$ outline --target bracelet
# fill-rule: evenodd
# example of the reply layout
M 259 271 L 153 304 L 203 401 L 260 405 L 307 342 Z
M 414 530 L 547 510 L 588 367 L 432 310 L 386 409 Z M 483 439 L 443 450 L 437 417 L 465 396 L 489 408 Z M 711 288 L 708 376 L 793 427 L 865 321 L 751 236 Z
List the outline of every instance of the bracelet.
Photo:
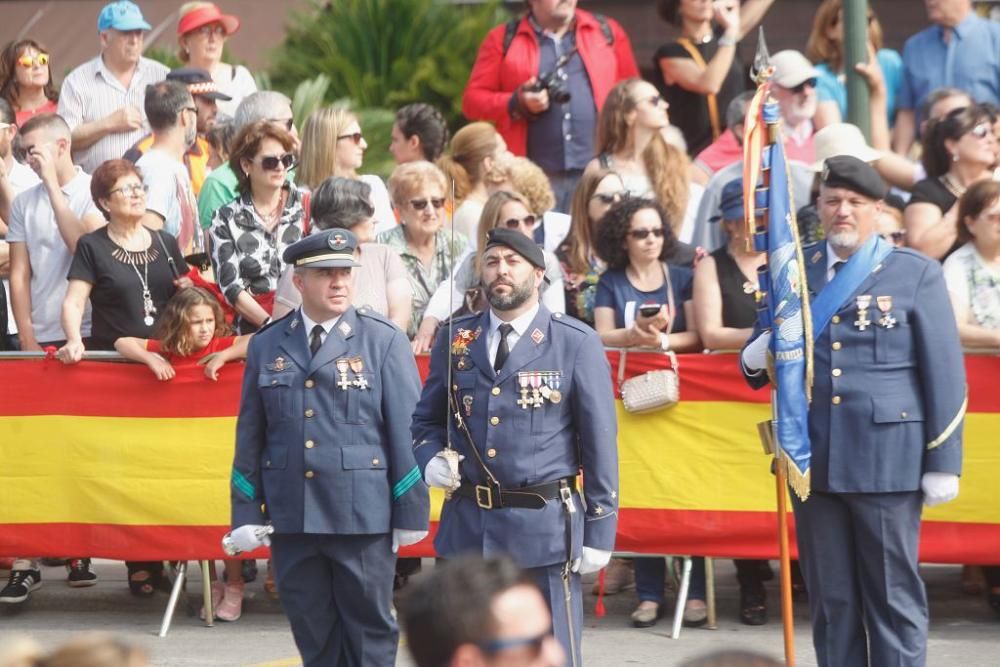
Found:
M 717 40 L 718 47 L 735 46 L 737 43 L 737 39 L 730 36 L 724 35 Z

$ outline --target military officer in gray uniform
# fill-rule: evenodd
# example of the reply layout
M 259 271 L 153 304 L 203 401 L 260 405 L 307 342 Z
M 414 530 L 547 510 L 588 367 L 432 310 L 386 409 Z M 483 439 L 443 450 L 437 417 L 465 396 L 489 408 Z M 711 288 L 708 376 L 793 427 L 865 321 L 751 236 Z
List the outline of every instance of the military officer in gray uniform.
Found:
M 432 352 L 431 367 L 412 425 L 416 457 L 427 484 L 450 490 L 435 541 L 437 552 L 445 557 L 471 552 L 488 557 L 509 553 L 520 566 L 528 570 L 549 601 L 557 637 L 578 665 L 582 614 L 580 574 L 599 569 L 608 563 L 615 541 L 618 502 L 617 425 L 609 367 L 601 341 L 593 329 L 570 317 L 549 312 L 537 299 L 545 265 L 541 249 L 528 237 L 508 229 L 491 230 L 480 262 L 491 308 L 481 314 L 459 318 L 439 332 Z M 579 472 L 583 473 L 582 499 L 577 485 Z M 448 461 L 464 457 L 455 469 Z
M 915 667 L 925 665 L 928 612 L 924 585 L 918 573 L 918 546 L 922 503 L 931 506 L 957 497 L 962 458 L 962 427 L 967 400 L 962 349 L 939 263 L 913 250 L 892 247 L 874 231 L 887 187 L 871 166 L 855 158 L 842 156 L 826 160 L 817 206 L 827 240 L 805 248 L 806 277 L 816 333 L 814 385 L 808 420 L 811 445 L 811 495 L 804 503 L 793 497 L 800 557 L 808 587 L 815 650 L 820 667 Z M 741 354 L 744 370 L 753 386 L 765 385 L 769 331 L 752 338 Z
M 391 605 L 396 548 L 423 539 L 429 526 L 429 496 L 413 455 L 409 422 L 420 393 L 420 378 L 405 335 L 387 319 L 367 309 L 352 307 L 351 276 L 357 239 L 347 230 L 337 229 L 312 234 L 287 248 L 283 260 L 294 267 L 294 284 L 302 295 L 302 308 L 256 333 L 249 346 L 237 427 L 237 442 L 232 478 L 232 544 L 246 551 L 261 546 L 262 525 L 272 526 L 271 546 L 281 600 L 305 665 L 394 666 L 399 634 Z

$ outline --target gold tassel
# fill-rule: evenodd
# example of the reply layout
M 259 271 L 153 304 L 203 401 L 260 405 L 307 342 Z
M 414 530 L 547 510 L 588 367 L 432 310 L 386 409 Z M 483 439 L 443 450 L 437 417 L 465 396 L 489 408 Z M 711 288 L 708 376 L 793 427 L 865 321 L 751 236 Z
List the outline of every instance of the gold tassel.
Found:
M 804 502 L 808 499 L 811 489 L 811 470 L 807 469 L 804 473 L 800 471 L 792 459 L 786 455 L 782 455 L 779 460 L 779 464 L 783 467 L 788 485 L 793 490 L 800 500 Z

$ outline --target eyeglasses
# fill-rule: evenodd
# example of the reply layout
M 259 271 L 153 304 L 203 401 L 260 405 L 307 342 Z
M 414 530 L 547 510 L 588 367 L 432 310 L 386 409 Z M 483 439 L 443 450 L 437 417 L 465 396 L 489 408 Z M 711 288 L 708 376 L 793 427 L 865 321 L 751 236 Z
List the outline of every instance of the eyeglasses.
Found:
M 338 141 L 344 139 L 350 139 L 357 145 L 359 145 L 363 139 L 363 135 L 360 131 L 354 133 L 339 135 L 337 138 Z
M 40 53 L 33 57 L 29 55 L 25 54 L 17 59 L 17 63 L 22 67 L 27 69 L 32 67 L 35 65 L 44 66 L 49 63 L 50 57 L 48 53 Z
M 967 132 L 978 139 L 983 139 L 993 134 L 992 126 L 987 123 L 980 123 Z
M 121 192 L 126 197 L 136 197 L 141 195 L 145 195 L 148 191 L 148 187 L 146 185 L 139 183 L 134 183 L 114 189 L 109 192 L 109 196 L 117 192 Z
M 227 35 L 226 29 L 220 24 L 208 24 L 199 27 L 192 31 L 206 37 L 214 35 L 221 38 Z
M 521 226 L 531 229 L 536 225 L 537 220 L 536 216 L 530 214 L 521 219 L 511 218 L 504 221 L 502 225 L 509 229 L 515 229 Z
M 536 656 L 541 650 L 541 648 L 545 641 L 552 637 L 552 630 L 550 629 L 536 636 L 528 637 L 520 637 L 501 639 L 497 639 L 482 643 L 479 646 L 482 651 L 490 655 L 494 655 L 503 651 L 525 647 L 530 647 Z
M 294 124 L 294 118 L 288 118 L 286 119 L 270 119 L 269 122 L 282 125 L 288 132 L 292 131 Z
M 656 238 L 662 238 L 664 235 L 664 230 L 662 226 L 657 228 L 646 228 L 631 230 L 627 234 L 635 240 L 644 240 L 651 234 Z
M 652 107 L 658 107 L 661 103 L 665 104 L 666 102 L 664 98 L 658 94 L 647 98 L 640 99 L 640 101 L 645 101 L 649 103 Z
M 628 190 L 622 190 L 624 191 L 609 193 L 597 193 L 592 196 L 591 199 L 598 199 L 602 204 L 611 205 L 617 202 L 624 201 L 630 198 L 631 194 Z
M 817 79 L 815 76 L 804 81 L 796 86 L 788 89 L 795 94 L 800 94 L 804 92 L 807 87 L 815 89 L 817 84 Z
M 429 203 L 435 209 L 440 209 L 444 207 L 445 203 L 445 198 L 424 198 L 422 199 L 415 199 L 409 200 L 409 203 L 412 208 L 417 211 L 422 211 L 426 209 Z
M 262 169 L 268 171 L 276 171 L 282 167 L 286 170 L 291 169 L 296 163 L 296 157 L 291 153 L 287 153 L 281 156 L 265 156 L 251 162 L 260 164 Z

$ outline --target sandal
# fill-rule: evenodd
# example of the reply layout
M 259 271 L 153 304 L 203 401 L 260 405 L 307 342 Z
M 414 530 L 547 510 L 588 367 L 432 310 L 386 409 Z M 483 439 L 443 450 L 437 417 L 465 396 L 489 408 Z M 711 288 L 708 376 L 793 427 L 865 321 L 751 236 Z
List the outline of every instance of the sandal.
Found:
M 740 620 L 743 624 L 753 626 L 758 626 L 766 624 L 768 620 L 766 602 L 766 593 L 762 586 L 759 590 L 741 591 L 740 600 Z
M 156 583 L 153 572 L 145 568 L 134 568 L 129 565 L 128 578 L 128 584 L 131 594 L 137 597 L 146 598 L 152 597 L 156 591 Z

